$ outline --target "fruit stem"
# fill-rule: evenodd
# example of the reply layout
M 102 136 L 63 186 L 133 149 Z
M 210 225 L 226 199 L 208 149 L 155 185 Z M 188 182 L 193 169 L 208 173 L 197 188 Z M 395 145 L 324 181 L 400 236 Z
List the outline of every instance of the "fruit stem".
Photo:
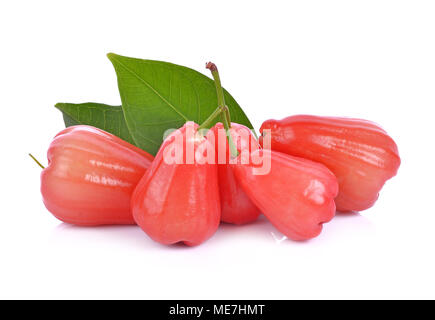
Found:
M 28 155 L 43 169 L 45 169 L 45 167 L 33 156 L 30 152 Z
M 211 62 L 206 63 L 206 68 L 210 70 L 212 74 L 215 84 L 217 95 L 218 105 L 218 109 L 220 109 L 222 113 L 221 114 L 223 124 L 226 131 L 226 135 L 228 140 L 230 151 L 232 157 L 238 157 L 238 152 L 230 133 L 231 124 L 230 113 L 228 108 L 225 103 L 224 94 L 218 70 L 216 65 Z
M 222 108 L 222 107 L 227 105 L 225 103 L 224 92 L 222 88 L 220 77 L 217 67 L 214 63 L 210 62 L 206 63 L 206 68 L 210 70 L 214 79 L 217 93 L 218 106 Z M 230 117 L 229 112 L 224 116 L 226 116 L 229 123 L 229 127 L 231 127 L 231 121 Z
M 220 108 L 217 108 L 198 128 L 197 131 L 208 128 L 210 126 L 217 116 L 222 115 L 220 114 L 224 111 Z

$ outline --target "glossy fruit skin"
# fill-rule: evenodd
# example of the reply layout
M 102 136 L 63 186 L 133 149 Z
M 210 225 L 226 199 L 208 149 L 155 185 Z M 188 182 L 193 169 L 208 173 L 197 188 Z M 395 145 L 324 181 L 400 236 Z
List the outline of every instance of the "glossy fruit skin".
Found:
M 217 230 L 220 220 L 220 206 L 217 167 L 214 163 L 201 163 L 205 158 L 203 153 L 198 150 L 203 147 L 214 148 L 206 138 L 198 136 L 194 139 L 188 138 L 188 130 L 196 130 L 198 125 L 188 121 L 184 126 L 173 133 L 163 142 L 151 166 L 137 186 L 132 197 L 132 212 L 136 222 L 153 240 L 166 245 L 182 242 L 189 246 L 199 245 L 213 235 Z M 186 161 L 186 149 L 192 148 L 196 154 L 193 163 L 187 164 L 185 162 L 168 164 L 164 157 L 165 152 L 170 152 L 174 150 L 183 150 L 183 160 Z M 175 138 L 176 134 L 181 135 L 182 140 L 177 142 Z
M 107 132 L 90 126 L 79 125 L 66 128 L 55 136 L 49 147 L 47 154 L 48 160 L 48 166 L 41 172 L 41 192 L 45 206 L 55 217 L 64 222 L 84 226 L 106 225 L 113 224 L 135 224 L 130 209 L 130 199 L 136 185 L 152 162 L 153 157 L 144 151 Z
M 339 195 L 335 200 L 338 211 L 346 212 L 353 211 L 360 211 L 370 208 L 376 202 L 380 191 L 386 181 L 396 175 L 401 162 L 396 144 L 393 140 L 384 130 L 374 123 L 365 120 L 346 118 L 323 117 L 304 115 L 288 117 L 282 120 L 267 120 L 261 126 L 260 133 L 265 129 L 271 129 L 271 148 L 274 150 L 309 159 L 326 165 L 337 177 L 339 184 Z
M 222 123 L 218 123 L 211 128 L 215 142 L 216 162 L 218 165 L 218 173 L 219 187 L 221 206 L 221 221 L 228 223 L 239 225 L 246 224 L 255 221 L 260 214 L 259 210 L 248 197 L 235 178 L 230 160 L 230 153 L 227 141 L 223 134 L 225 129 Z M 237 123 L 232 123 L 230 131 L 238 149 L 247 148 L 251 151 L 259 149 L 259 144 L 253 136 L 251 130 L 245 126 Z M 223 152 L 221 151 L 226 150 L 224 160 L 219 162 L 219 152 Z
M 263 154 L 265 161 L 271 161 L 271 168 L 269 174 L 255 175 L 256 164 L 234 166 L 234 171 L 237 179 L 249 197 L 274 226 L 290 239 L 299 241 L 310 239 L 319 235 L 322 229 L 322 224 L 331 220 L 334 216 L 336 211 L 334 200 L 338 192 L 338 184 L 334 175 L 324 165 L 300 158 L 268 150 L 257 150 L 252 153 L 253 157 Z

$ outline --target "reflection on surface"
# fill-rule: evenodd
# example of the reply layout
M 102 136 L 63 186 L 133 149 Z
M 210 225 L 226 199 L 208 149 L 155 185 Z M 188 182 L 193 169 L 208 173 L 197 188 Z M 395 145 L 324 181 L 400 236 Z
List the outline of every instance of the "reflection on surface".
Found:
M 341 213 L 337 212 L 335 218 L 328 223 L 324 224 L 322 233 L 316 238 L 307 241 L 297 242 L 290 240 L 276 229 L 267 219 L 265 216 L 261 215 L 258 220 L 248 224 L 239 226 L 231 224 L 222 223 L 215 235 L 198 247 L 205 248 L 212 246 L 218 246 L 222 248 L 241 244 L 244 246 L 255 246 L 258 244 L 264 245 L 305 246 L 309 247 L 319 245 L 330 244 L 336 242 L 340 243 L 352 241 L 356 239 L 368 240 L 373 240 L 373 235 L 375 232 L 375 227 L 371 220 L 365 216 L 358 213 Z M 115 244 L 119 246 L 135 247 L 140 249 L 149 248 L 160 249 L 194 250 L 195 246 L 190 248 L 181 244 L 169 246 L 165 246 L 152 241 L 139 227 L 134 225 L 112 226 L 84 227 L 76 226 L 64 223 L 61 223 L 53 229 L 52 237 L 54 243 L 60 243 L 64 242 L 68 243 L 72 246 L 79 242 L 86 242 L 89 246 L 94 242 L 99 245 L 106 242 L 108 246 Z

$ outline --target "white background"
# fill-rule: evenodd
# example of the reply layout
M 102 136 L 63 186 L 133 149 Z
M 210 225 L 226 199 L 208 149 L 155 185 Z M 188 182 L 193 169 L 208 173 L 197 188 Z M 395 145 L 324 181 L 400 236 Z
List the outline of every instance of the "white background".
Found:
M 0 53 L 1 141 L 0 298 L 228 298 L 435 298 L 434 174 L 435 44 L 435 2 L 431 1 L 176 1 L 5 1 L 0 3 Z M 397 142 L 403 160 L 398 175 L 386 184 L 376 205 L 360 215 L 339 216 L 326 225 L 320 237 L 307 242 L 277 241 L 282 236 L 264 219 L 244 227 L 222 226 L 213 238 L 199 247 L 187 248 L 181 246 L 165 247 L 153 242 L 136 226 L 81 228 L 60 223 L 43 206 L 39 190 L 39 169 L 26 155 L 31 151 L 46 164 L 45 154 L 51 139 L 63 126 L 61 114 L 53 107 L 56 102 L 87 102 L 120 103 L 114 70 L 106 56 L 108 52 L 143 58 L 168 61 L 190 67 L 207 74 L 204 63 L 210 59 L 219 66 L 223 83 L 244 109 L 258 130 L 263 120 L 303 113 L 367 118 L 381 124 Z

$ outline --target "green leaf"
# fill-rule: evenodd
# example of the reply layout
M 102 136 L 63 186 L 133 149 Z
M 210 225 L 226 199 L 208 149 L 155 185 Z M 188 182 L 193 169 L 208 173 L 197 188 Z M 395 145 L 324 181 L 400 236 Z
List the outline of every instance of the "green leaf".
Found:
M 83 103 L 79 104 L 67 103 L 58 103 L 54 106 L 63 113 L 63 116 L 66 127 L 82 124 L 83 125 L 88 125 L 96 127 L 111 133 L 130 143 L 135 144 L 129 132 L 126 124 L 121 106 L 114 106 L 96 103 Z
M 187 121 L 194 121 L 200 125 L 217 107 L 217 98 L 215 86 L 213 80 L 202 74 L 189 68 L 165 62 L 132 58 L 109 53 L 108 56 L 116 71 L 125 119 L 130 133 L 137 146 L 152 154 L 156 154 L 162 142 L 164 133 L 168 129 L 179 128 Z M 246 115 L 231 95 L 225 90 L 225 100 L 231 114 L 232 121 L 245 125 L 252 129 L 253 127 Z M 212 125 L 220 120 L 217 119 Z

